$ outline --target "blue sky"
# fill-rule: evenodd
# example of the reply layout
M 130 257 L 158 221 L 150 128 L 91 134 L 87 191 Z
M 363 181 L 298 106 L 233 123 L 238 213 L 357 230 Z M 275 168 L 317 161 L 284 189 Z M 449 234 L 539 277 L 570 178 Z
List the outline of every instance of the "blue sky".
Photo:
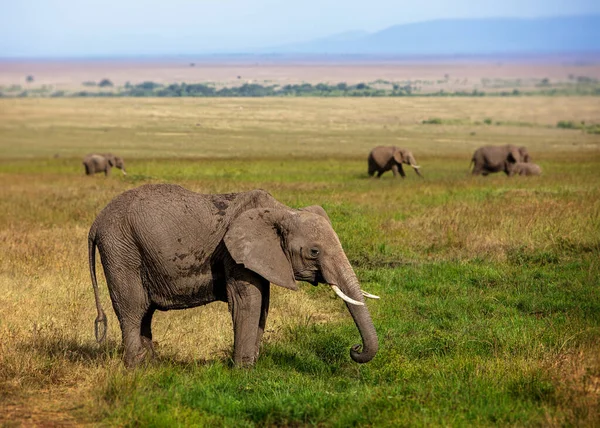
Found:
M 0 0 L 2 15 L 0 27 L 0 57 L 48 57 L 138 55 L 168 55 L 242 51 L 309 40 L 351 30 L 377 31 L 396 24 L 451 18 L 504 17 L 532 17 L 589 14 L 600 14 L 600 0 L 451 0 L 420 0 L 416 1 L 380 0 L 255 0 L 251 1 L 233 0 Z

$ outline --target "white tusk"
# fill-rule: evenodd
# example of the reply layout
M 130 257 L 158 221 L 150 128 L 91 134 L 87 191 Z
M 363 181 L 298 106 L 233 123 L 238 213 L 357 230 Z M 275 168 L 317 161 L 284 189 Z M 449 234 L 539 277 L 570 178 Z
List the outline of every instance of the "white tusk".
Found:
M 332 288 L 337 295 L 342 299 L 348 303 L 361 306 L 365 304 L 364 303 L 354 300 L 347 296 L 341 291 L 339 287 L 335 285 L 331 285 Z
M 126 172 L 122 170 L 123 175 L 127 175 L 127 173 Z
M 363 290 L 361 290 L 361 291 L 363 295 L 364 296 L 368 298 L 375 299 L 380 299 L 380 297 L 376 295 L 371 294 Z
M 417 169 L 422 168 L 420 166 L 416 165 L 410 165 L 414 168 Z

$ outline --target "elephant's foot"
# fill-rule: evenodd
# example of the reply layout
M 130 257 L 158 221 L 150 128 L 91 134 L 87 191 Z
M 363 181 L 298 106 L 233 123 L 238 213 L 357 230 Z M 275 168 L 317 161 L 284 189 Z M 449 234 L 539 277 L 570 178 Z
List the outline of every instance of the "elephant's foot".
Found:
M 123 357 L 126 368 L 131 369 L 135 368 L 143 363 L 148 362 L 154 359 L 156 355 L 155 350 L 157 344 L 153 343 L 151 339 L 141 336 L 141 346 L 135 349 L 126 349 L 124 357 Z
M 155 353 L 157 346 L 158 348 L 158 342 L 153 342 L 151 339 L 141 336 L 142 346 L 150 353 L 150 357 L 153 358 L 155 357 L 156 351 Z
M 252 357 L 236 358 L 234 359 L 234 363 L 236 367 L 241 368 L 249 368 L 253 367 L 256 361 L 257 357 L 255 356 L 250 356 Z
M 124 356 L 124 364 L 127 369 L 133 369 L 135 368 L 145 361 L 148 350 L 144 347 L 136 353 L 126 352 Z

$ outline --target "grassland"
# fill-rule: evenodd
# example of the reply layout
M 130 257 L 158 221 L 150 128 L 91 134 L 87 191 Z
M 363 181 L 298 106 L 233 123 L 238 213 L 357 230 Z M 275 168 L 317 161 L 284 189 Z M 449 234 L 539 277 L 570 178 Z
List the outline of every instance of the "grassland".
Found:
M 499 99 L 91 99 L 0 99 L 0 424 L 201 425 L 444 426 L 451 425 L 598 425 L 600 416 L 600 135 L 555 127 L 558 121 L 598 123 L 599 98 L 529 98 Z M 232 332 L 226 305 L 217 303 L 200 308 L 158 314 L 154 323 L 160 358 L 143 368 L 129 373 L 121 366 L 118 323 L 110 310 L 108 342 L 100 347 L 93 339 L 94 304 L 87 266 L 86 235 L 92 220 L 111 198 L 123 191 L 147 182 L 173 182 L 199 192 L 227 192 L 263 188 L 291 207 L 320 203 L 327 211 L 364 288 L 382 297 L 369 305 L 382 346 L 374 361 L 361 367 L 350 360 L 347 349 L 360 338 L 342 303 L 325 287 L 302 286 L 297 294 L 274 287 L 267 333 L 259 362 L 253 370 L 231 369 Z M 540 178 L 470 177 L 467 170 L 472 150 L 481 144 L 524 144 L 545 172 Z M 366 174 L 366 153 L 378 143 L 409 147 L 422 167 L 424 180 L 409 171 L 405 180 L 369 180 Z M 84 177 L 80 157 L 91 151 L 111 151 L 125 156 L 129 175 Z M 100 292 L 105 310 L 111 306 L 103 280 Z M 445 119 L 438 126 L 421 123 L 432 117 Z

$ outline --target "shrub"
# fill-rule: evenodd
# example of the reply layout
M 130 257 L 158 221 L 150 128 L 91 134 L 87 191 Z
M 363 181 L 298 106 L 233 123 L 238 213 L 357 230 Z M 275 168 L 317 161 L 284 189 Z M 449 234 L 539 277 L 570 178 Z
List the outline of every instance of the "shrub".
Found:
M 422 121 L 422 124 L 442 124 L 443 122 L 444 121 L 440 118 L 431 118 Z
M 576 124 L 574 121 L 570 121 L 562 120 L 557 123 L 557 128 L 568 129 L 580 129 L 584 126 L 580 124 Z

